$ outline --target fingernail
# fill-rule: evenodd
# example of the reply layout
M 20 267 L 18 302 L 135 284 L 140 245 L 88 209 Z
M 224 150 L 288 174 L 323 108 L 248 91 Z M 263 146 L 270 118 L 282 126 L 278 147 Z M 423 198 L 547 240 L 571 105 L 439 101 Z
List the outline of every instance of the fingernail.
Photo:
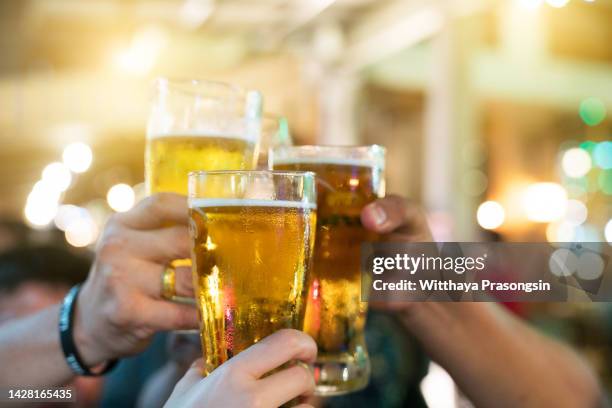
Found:
M 372 203 L 371 208 L 371 212 L 373 216 L 375 222 L 377 226 L 380 226 L 386 222 L 387 218 L 386 212 L 384 210 L 381 206 Z

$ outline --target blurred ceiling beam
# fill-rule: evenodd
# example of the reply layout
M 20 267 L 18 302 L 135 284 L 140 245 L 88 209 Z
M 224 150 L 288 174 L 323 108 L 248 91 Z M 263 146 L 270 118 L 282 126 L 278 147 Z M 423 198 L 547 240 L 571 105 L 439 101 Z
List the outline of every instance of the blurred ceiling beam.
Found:
M 366 19 L 353 28 L 350 34 L 351 39 L 342 56 L 337 59 L 342 61 L 339 71 L 356 72 L 382 60 L 387 57 L 430 38 L 442 29 L 447 19 L 455 18 L 476 13 L 492 6 L 493 2 L 489 2 L 482 0 L 444 0 L 432 1 L 421 0 L 417 1 L 397 1 L 377 10 Z
M 483 97 L 499 99 L 508 99 L 530 103 L 535 102 L 561 108 L 576 109 L 581 100 L 588 96 L 597 96 L 608 106 L 612 108 L 612 65 L 556 59 L 551 58 L 540 62 L 535 66 L 530 66 L 526 69 L 502 58 L 494 52 L 481 52 L 471 64 L 471 81 L 479 94 Z
M 575 109 L 578 103 L 588 95 L 597 96 L 612 109 L 612 65 L 600 63 L 593 63 L 556 58 L 549 58 L 542 60 L 535 66 L 526 67 L 504 58 L 504 54 L 491 50 L 480 50 L 470 64 L 470 82 L 480 97 L 492 99 L 506 99 L 522 102 L 543 104 L 564 109 Z M 424 90 L 427 84 L 429 67 L 428 47 L 416 47 L 415 49 L 407 50 L 391 60 L 372 69 L 367 73 L 373 82 L 386 86 L 417 90 Z

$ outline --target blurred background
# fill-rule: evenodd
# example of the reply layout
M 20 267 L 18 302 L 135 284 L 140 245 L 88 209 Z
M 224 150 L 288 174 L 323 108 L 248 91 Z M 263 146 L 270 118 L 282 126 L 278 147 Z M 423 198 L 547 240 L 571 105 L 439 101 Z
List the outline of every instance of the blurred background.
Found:
M 94 244 L 105 220 L 113 211 L 127 211 L 143 194 L 145 128 L 154 77 L 203 78 L 232 82 L 264 93 L 266 112 L 286 117 L 295 144 L 382 144 L 388 148 L 387 191 L 404 195 L 426 207 L 436 240 L 572 241 L 612 243 L 612 0 L 134 0 L 4 0 L 0 6 L 0 251 L 23 242 L 66 244 L 72 250 L 87 252 Z M 607 304 L 526 305 L 521 312 L 549 333 L 575 344 L 598 370 L 608 388 L 612 390 L 612 344 L 609 327 L 612 321 Z M 455 396 L 443 372 L 433 368 L 427 385 L 447 404 Z M 440 393 L 446 383 L 451 394 Z

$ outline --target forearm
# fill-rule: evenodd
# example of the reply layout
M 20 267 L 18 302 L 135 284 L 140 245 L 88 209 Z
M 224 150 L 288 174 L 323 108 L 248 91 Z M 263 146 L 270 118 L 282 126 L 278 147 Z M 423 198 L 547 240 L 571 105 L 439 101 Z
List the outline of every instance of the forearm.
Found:
M 585 364 L 570 350 L 538 333 L 494 304 L 478 303 L 422 303 L 415 306 L 411 313 L 405 317 L 407 326 L 421 342 L 432 358 L 448 370 L 459 386 L 478 407 L 536 407 L 545 406 L 568 407 L 589 407 L 600 406 L 600 394 L 597 382 Z
M 0 359 L 2 366 L 0 373 L 0 386 L 51 386 L 65 384 L 74 376 L 64 359 L 60 344 L 58 324 L 59 316 L 59 305 L 55 305 L 31 316 L 7 322 L 0 327 Z

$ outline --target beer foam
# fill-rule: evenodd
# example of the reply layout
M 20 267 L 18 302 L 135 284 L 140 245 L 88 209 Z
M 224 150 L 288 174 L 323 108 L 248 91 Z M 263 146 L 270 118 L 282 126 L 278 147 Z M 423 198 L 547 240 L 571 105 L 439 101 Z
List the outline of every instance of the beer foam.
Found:
M 234 139 L 247 141 L 252 142 L 256 139 L 256 135 L 249 136 L 245 135 L 240 132 L 231 132 L 209 131 L 201 130 L 199 131 L 182 131 L 160 132 L 156 132 L 148 133 L 147 135 L 149 139 L 154 139 L 166 137 L 170 138 L 177 137 L 209 138 L 215 138 Z
M 349 166 L 362 167 L 376 167 L 376 161 L 373 159 L 359 159 L 336 157 L 293 157 L 279 158 L 273 157 L 273 165 L 303 164 L 328 164 Z
M 278 207 L 289 208 L 312 209 L 317 209 L 316 203 L 300 201 L 278 200 L 263 199 L 243 198 L 230 199 L 192 198 L 189 201 L 189 207 L 192 208 L 228 207 Z

